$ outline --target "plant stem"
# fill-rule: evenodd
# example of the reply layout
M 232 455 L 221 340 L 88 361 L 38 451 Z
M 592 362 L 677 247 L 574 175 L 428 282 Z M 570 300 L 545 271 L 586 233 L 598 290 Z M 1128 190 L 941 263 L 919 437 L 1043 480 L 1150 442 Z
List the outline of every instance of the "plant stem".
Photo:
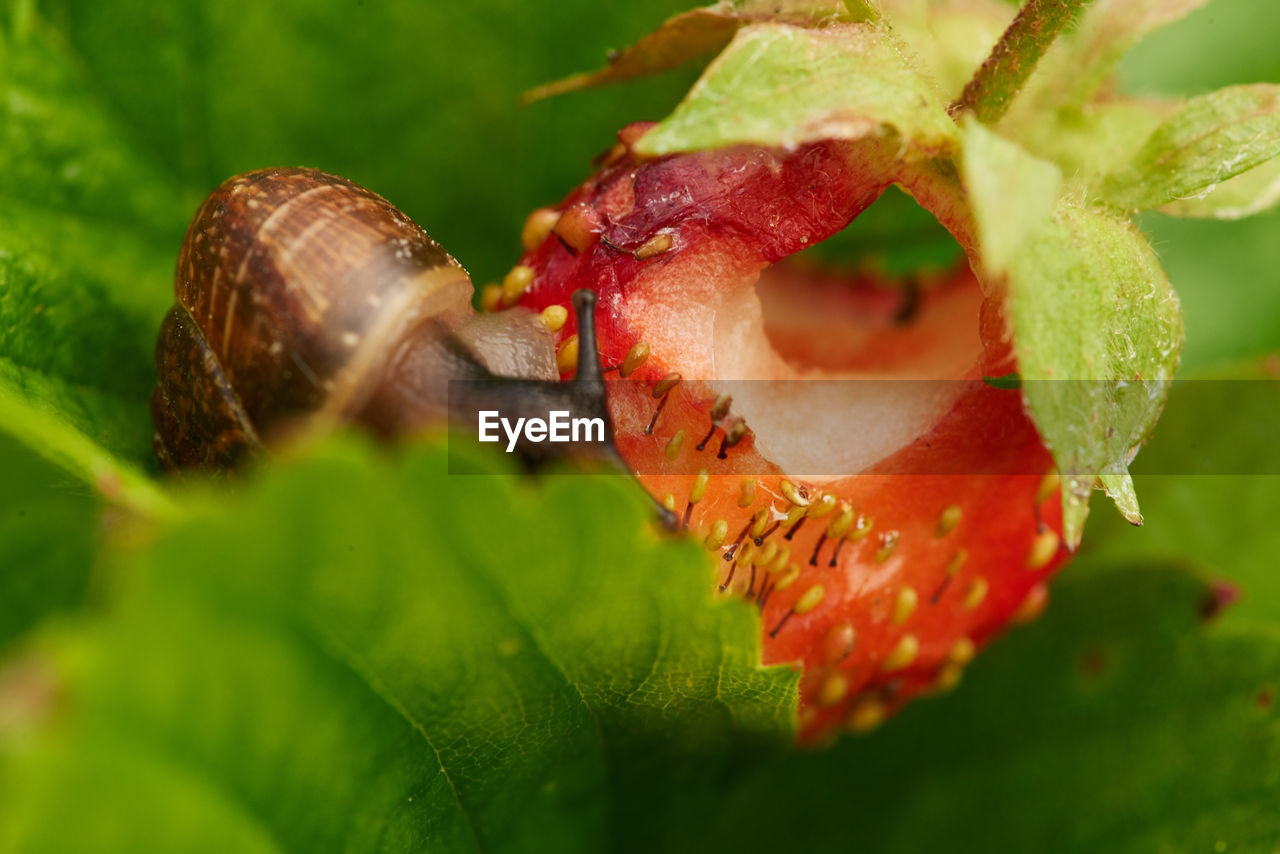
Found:
M 990 125 L 999 121 L 1048 48 L 1064 29 L 1091 0 L 1028 0 L 964 90 L 960 97 L 949 109 L 953 115 L 971 111 L 980 122 Z

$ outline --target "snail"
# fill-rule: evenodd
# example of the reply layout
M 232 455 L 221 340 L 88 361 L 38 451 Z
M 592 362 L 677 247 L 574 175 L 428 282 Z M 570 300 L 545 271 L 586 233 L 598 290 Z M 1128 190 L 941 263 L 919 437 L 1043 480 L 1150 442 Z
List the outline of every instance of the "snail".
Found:
M 156 348 L 158 383 L 151 400 L 156 454 L 165 468 L 229 469 L 293 433 L 330 425 L 358 424 L 386 438 L 415 433 L 443 423 L 450 412 L 465 413 L 487 408 L 512 412 L 562 409 L 610 421 L 594 335 L 594 295 L 582 290 L 573 299 L 582 332 L 575 380 L 561 384 L 551 334 L 535 313 L 522 308 L 481 315 L 472 308 L 473 287 L 466 271 L 416 223 L 378 195 L 343 178 L 315 170 L 278 168 L 251 172 L 228 179 L 203 202 L 186 232 L 175 274 L 175 304 L 163 321 Z M 558 452 L 553 447 L 523 443 L 517 450 L 533 465 Z M 609 428 L 604 456 L 615 459 Z

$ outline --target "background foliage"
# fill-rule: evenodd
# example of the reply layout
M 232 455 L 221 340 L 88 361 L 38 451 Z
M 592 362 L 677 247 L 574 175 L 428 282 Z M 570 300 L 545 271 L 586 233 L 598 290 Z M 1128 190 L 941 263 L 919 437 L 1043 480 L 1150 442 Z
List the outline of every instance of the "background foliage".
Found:
M 635 490 L 621 478 L 519 485 L 506 476 L 441 479 L 438 448 L 389 457 L 351 441 L 317 449 L 241 483 L 162 494 L 152 486 L 147 407 L 154 331 L 170 300 L 171 265 L 190 211 L 226 175 L 270 164 L 306 164 L 347 175 L 393 199 L 485 282 L 514 260 L 524 214 L 571 188 L 623 122 L 666 115 L 692 78 L 689 71 L 519 107 L 525 88 L 600 63 L 605 49 L 629 42 L 686 3 L 374 2 L 158 3 L 0 0 L 0 428 L 0 541 L 0 850 L 246 850 L 597 849 L 878 850 L 1272 850 L 1280 835 L 1274 808 L 1280 735 L 1273 705 L 1280 656 L 1276 478 L 1148 476 L 1141 486 L 1148 526 L 1134 531 L 1100 508 L 1086 536 L 1086 553 L 1055 586 L 1049 616 L 980 658 L 957 693 L 913 706 L 878 734 L 811 755 L 788 752 L 795 676 L 756 668 L 756 626 L 745 607 L 712 604 L 700 555 L 649 535 Z M 1280 213 L 1238 223 L 1145 219 L 1186 311 L 1185 375 L 1206 376 L 1271 355 L 1280 343 Z M 1121 68 L 1129 91 L 1183 94 L 1280 77 L 1273 39 L 1280 12 L 1253 0 L 1220 0 L 1148 40 Z M 899 200 L 851 228 L 844 247 L 885 253 L 888 264 L 947 257 L 934 225 Z M 1160 434 L 1209 437 L 1226 447 L 1251 424 L 1224 408 L 1175 406 L 1140 459 L 1160 472 Z M 1203 616 L 1229 578 L 1242 602 L 1211 621 Z

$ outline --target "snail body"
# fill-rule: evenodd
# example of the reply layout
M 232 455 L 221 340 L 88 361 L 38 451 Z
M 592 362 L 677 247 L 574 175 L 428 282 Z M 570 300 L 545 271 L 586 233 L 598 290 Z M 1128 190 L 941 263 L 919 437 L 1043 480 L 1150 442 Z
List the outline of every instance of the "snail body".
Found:
M 264 446 L 307 425 L 357 423 L 387 437 L 415 432 L 445 420 L 450 380 L 504 377 L 530 381 L 535 392 L 564 396 L 559 379 L 552 336 L 534 313 L 523 309 L 482 316 L 472 308 L 473 287 L 465 270 L 415 223 L 380 196 L 345 179 L 311 169 L 268 169 L 232 177 L 203 202 L 187 230 L 175 274 L 175 303 L 161 326 L 156 353 L 158 381 L 151 403 L 157 456 L 166 467 L 230 468 Z M 604 410 L 603 387 L 578 403 Z

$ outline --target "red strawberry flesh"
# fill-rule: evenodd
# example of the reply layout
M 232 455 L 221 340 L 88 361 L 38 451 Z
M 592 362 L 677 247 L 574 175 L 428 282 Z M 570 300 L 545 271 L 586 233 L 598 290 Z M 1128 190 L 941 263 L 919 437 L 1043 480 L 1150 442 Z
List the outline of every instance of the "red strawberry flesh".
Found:
M 892 182 L 891 167 L 872 144 L 821 143 L 789 151 L 740 147 L 639 162 L 622 145 L 602 169 L 541 221 L 555 226 L 521 261 L 534 275 L 518 301 L 536 309 L 567 305 L 574 290 L 587 287 L 599 295 L 598 334 L 602 362 L 630 382 L 610 384 L 610 406 L 620 451 L 647 490 L 672 508 L 714 558 L 716 588 L 752 599 L 762 610 L 765 663 L 802 661 L 801 739 L 813 741 L 846 726 L 864 730 L 917 693 L 953 685 L 970 656 L 1015 616 L 1024 603 L 1043 602 L 1043 579 L 1063 562 L 1056 491 L 1044 475 L 1052 462 L 1016 394 L 980 381 L 1013 370 L 998 308 L 967 270 L 922 289 L 908 318 L 903 289 L 885 287 L 875 277 L 828 274 L 779 262 L 843 229 Z M 556 339 L 564 346 L 577 331 L 571 315 Z M 626 143 L 644 130 L 634 125 L 619 136 Z

